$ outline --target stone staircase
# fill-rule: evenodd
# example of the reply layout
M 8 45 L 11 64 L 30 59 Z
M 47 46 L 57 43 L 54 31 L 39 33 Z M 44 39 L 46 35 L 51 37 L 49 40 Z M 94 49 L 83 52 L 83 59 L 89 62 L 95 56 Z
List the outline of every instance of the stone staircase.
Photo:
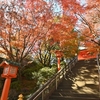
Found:
M 49 98 L 48 100 L 100 100 L 100 91 L 99 87 L 100 89 L 99 81 L 98 66 L 97 67 L 96 60 L 94 59 L 90 59 L 92 60 L 84 61 L 78 61 L 78 62 L 72 70 L 73 71 L 68 72 L 68 73 L 65 77 L 62 82 Z

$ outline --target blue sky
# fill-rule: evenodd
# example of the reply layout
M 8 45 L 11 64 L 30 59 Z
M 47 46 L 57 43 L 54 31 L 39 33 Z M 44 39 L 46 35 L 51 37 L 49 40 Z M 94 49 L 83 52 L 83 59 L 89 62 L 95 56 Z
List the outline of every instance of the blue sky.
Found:
M 81 4 L 82 5 L 86 4 L 86 0 L 80 0 Z
M 56 0 L 51 0 L 54 5 L 54 9 L 53 7 L 54 12 L 60 12 L 61 10 L 61 8 L 57 2 L 54 1 Z M 81 2 L 80 3 L 81 5 L 85 5 L 86 4 L 86 0 L 77 0 Z M 44 1 L 50 2 L 50 0 L 46 0 Z

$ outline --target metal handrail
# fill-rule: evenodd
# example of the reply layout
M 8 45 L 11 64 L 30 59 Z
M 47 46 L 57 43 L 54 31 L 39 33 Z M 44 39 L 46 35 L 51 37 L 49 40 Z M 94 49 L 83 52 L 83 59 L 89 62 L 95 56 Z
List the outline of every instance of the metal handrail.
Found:
M 77 57 L 76 56 L 73 60 L 68 63 L 68 65 L 67 65 L 59 71 L 49 80 L 42 86 L 44 87 L 39 88 L 34 94 L 30 96 L 27 100 L 47 100 L 48 98 L 55 89 L 57 89 L 58 86 L 63 79 L 67 73 L 69 71 L 73 68 L 71 67 L 74 67 L 77 61 Z

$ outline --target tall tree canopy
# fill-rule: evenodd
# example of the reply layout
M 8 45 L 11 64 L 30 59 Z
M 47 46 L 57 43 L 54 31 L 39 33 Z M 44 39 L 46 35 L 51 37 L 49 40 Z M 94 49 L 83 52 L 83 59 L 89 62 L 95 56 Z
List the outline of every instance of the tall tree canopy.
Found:
M 100 1 L 98 0 L 93 0 L 95 1 L 90 0 L 86 0 L 86 9 L 84 13 L 83 14 L 79 14 L 80 19 L 81 23 L 80 21 L 79 31 L 80 30 L 82 37 L 83 35 L 84 40 L 84 44 L 90 52 L 95 52 L 95 53 L 99 50 L 100 46 L 100 41 L 99 43 L 100 39 Z
M 45 36 L 52 25 L 52 13 L 49 6 L 45 4 L 42 4 L 42 9 L 39 9 L 39 11 L 37 6 L 36 8 L 38 9 L 33 9 L 33 10 L 26 8 L 26 7 L 22 2 L 16 3 L 18 1 L 12 1 L 14 2 L 4 3 L 0 3 L 0 48 L 4 49 L 0 51 L 0 52 L 5 54 L 6 56 L 7 54 L 7 59 L 9 59 L 16 62 L 23 64 L 25 64 L 24 60 L 26 59 L 28 55 L 33 53 L 36 48 L 36 43 L 38 42 Z M 41 2 L 40 3 L 41 5 Z
M 4 2 L 0 1 L 0 48 L 2 48 L 3 50 L 0 49 L 0 52 L 5 54 L 6 56 L 7 54 L 7 58 L 11 60 L 22 64 L 23 65 L 25 64 L 25 60 L 29 54 L 33 54 L 34 50 L 38 49 L 37 48 L 37 46 L 41 41 L 43 37 L 44 39 L 45 35 L 47 39 L 52 39 L 54 43 L 59 43 L 60 48 L 63 47 L 62 51 L 63 50 L 65 51 L 64 47 L 69 47 L 65 50 L 69 51 L 68 50 L 70 51 L 69 46 L 71 43 L 74 47 L 74 43 L 76 47 L 77 39 L 77 35 L 75 31 L 76 24 L 78 20 L 77 16 L 75 15 L 80 14 L 82 14 L 84 11 L 85 7 L 81 5 L 80 1 L 76 0 L 10 0 L 12 1 Z M 57 9 L 55 8 L 54 10 L 54 6 L 59 6 L 59 9 L 57 13 L 56 11 Z M 70 44 L 69 42 L 70 40 Z

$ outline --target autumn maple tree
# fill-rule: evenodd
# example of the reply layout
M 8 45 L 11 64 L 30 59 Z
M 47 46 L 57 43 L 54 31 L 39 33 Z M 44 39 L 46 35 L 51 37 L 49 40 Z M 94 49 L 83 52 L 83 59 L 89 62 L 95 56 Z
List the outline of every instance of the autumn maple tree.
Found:
M 0 51 L 2 53 L 6 55 L 6 59 L 8 59 L 15 62 L 19 63 L 24 66 L 28 62 L 24 59 L 27 59 L 27 56 L 31 54 L 37 49 L 36 46 L 41 39 L 45 36 L 52 25 L 52 12 L 50 11 L 50 7 L 45 3 L 44 5 L 40 6 L 35 9 L 34 10 L 26 7 L 23 2 L 15 1 L 7 3 L 0 3 L 0 48 L 3 48 Z M 42 3 L 40 2 L 39 2 L 40 4 Z
M 64 54 L 65 57 L 71 57 L 78 53 L 78 45 L 79 47 L 78 42 L 79 38 L 78 37 L 78 31 L 74 28 L 77 27 L 78 19 L 77 15 L 80 14 L 82 14 L 84 12 L 85 8 L 85 7 L 80 4 L 80 1 L 74 0 L 60 0 L 58 1 L 56 0 L 60 6 L 62 10 L 62 16 L 58 17 L 58 21 L 56 23 L 54 27 L 56 28 L 54 29 L 53 30 L 53 34 L 55 34 L 55 37 L 53 37 L 55 41 L 60 41 L 58 42 L 61 49 Z
M 59 46 L 61 50 L 64 54 L 65 57 L 68 57 L 75 56 L 76 53 L 78 53 L 78 35 L 75 29 L 78 19 L 79 18 L 75 15 L 80 14 L 84 12 L 84 8 L 83 10 L 84 7 L 79 4 L 81 3 L 75 0 L 60 0 L 58 1 L 56 0 L 56 3 L 57 1 L 62 10 L 62 15 L 57 17 L 58 20 L 56 22 L 54 28 L 51 32 L 50 34 L 51 36 L 54 40 L 55 41 L 59 43 Z
M 63 53 L 65 57 L 71 57 L 73 55 L 74 57 L 76 52 L 77 53 L 78 47 L 78 43 L 77 39 L 78 41 L 77 35 L 77 31 L 76 33 L 74 29 L 75 25 L 75 24 L 77 20 L 73 19 L 73 20 L 68 16 L 60 16 L 62 17 L 58 17 L 58 19 L 55 23 L 53 27 L 54 27 L 50 32 L 49 40 L 51 38 L 54 42 L 55 43 L 59 46 L 58 47 L 54 49 L 57 50 L 61 50 Z
M 80 21 L 81 25 L 80 27 L 79 25 L 79 28 L 81 35 L 83 38 L 84 44 L 88 50 L 88 51 L 93 53 L 96 54 L 97 54 L 97 51 L 98 53 L 100 47 L 99 42 L 100 44 L 99 40 L 100 42 L 99 37 L 100 39 L 99 35 L 100 37 L 100 27 L 99 29 L 100 25 L 100 1 L 98 0 L 93 1 L 91 0 L 86 0 L 86 9 L 84 13 L 83 14 L 79 14 L 79 18 L 81 22 Z
M 77 35 L 75 31 L 75 27 L 78 20 L 76 14 L 80 14 L 83 13 L 84 9 L 82 8 L 85 8 L 80 5 L 80 1 L 74 0 L 54 0 L 52 3 L 52 0 L 47 1 L 43 0 L 17 0 L 13 1 L 4 3 L 0 2 L 0 30 L 1 28 L 0 35 L 0 48 L 2 48 L 0 51 L 2 53 L 6 55 L 6 59 L 10 59 L 12 61 L 16 62 L 21 63 L 22 67 L 24 64 L 25 66 L 27 62 L 26 60 L 28 56 L 33 54 L 38 48 L 39 45 L 38 45 L 45 36 L 49 41 L 49 39 L 53 39 L 53 42 L 59 44 L 60 49 L 61 48 L 63 47 L 64 52 L 68 52 L 68 50 L 71 51 L 71 48 L 69 45 L 76 46 L 78 42 L 77 41 Z M 56 4 L 60 7 L 58 12 L 57 13 L 55 8 L 54 10 L 54 5 Z M 73 50 L 72 52 L 76 53 L 76 48 L 74 52 Z M 67 49 L 65 48 L 68 47 Z M 56 21 L 55 19 L 56 17 Z

